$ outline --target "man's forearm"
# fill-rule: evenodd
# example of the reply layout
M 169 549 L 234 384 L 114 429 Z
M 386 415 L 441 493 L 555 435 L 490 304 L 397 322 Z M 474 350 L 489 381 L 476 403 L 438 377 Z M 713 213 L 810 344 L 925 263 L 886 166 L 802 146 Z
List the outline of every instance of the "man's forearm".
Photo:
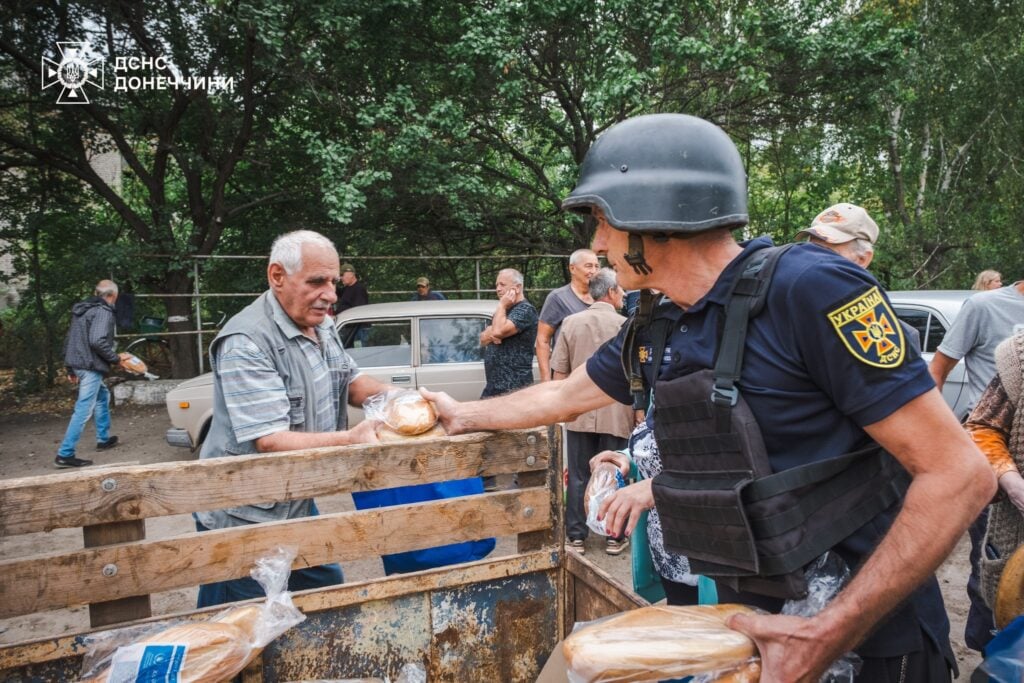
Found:
M 259 438 L 256 442 L 257 450 L 262 453 L 287 451 L 323 447 L 349 445 L 357 442 L 351 436 L 349 431 L 323 432 L 302 432 L 282 431 Z
M 450 433 L 461 433 L 483 430 L 516 429 L 533 427 L 571 420 L 583 413 L 614 403 L 612 399 L 593 383 L 586 374 L 585 367 L 580 367 L 565 380 L 535 384 L 510 394 L 475 402 L 457 403 L 446 397 L 438 405 L 445 427 L 451 428 Z
M 975 519 L 990 497 L 987 484 L 978 485 L 973 482 L 988 482 L 992 476 L 986 465 L 977 469 L 976 476 L 965 476 L 958 485 L 950 486 L 950 479 L 941 475 L 925 475 L 915 478 L 907 493 L 903 506 L 889 532 L 850 583 L 820 615 L 824 638 L 835 642 L 836 655 L 852 649 L 862 641 L 886 615 L 924 581 L 929 578 L 950 553 L 965 529 Z
M 929 372 L 939 391 L 942 391 L 944 383 L 952 369 L 957 363 L 959 359 L 954 359 L 947 356 L 940 351 L 936 351 L 928 367 Z
M 544 383 L 551 379 L 550 370 L 550 364 L 551 350 L 549 345 L 546 341 L 542 344 L 539 338 L 535 348 L 540 377 L 540 382 Z
M 494 330 L 500 330 L 504 327 L 507 320 L 507 312 L 503 303 L 499 302 L 492 316 L 491 328 Z
M 887 418 L 865 428 L 869 435 L 896 457 L 913 477 L 901 509 L 888 532 L 848 586 L 820 616 L 815 626 L 823 629 L 821 636 L 845 651 L 859 643 L 890 610 L 904 599 L 942 563 L 965 530 L 990 500 L 996 489 L 995 477 L 987 461 L 949 411 L 938 392 L 933 390 L 921 395 Z

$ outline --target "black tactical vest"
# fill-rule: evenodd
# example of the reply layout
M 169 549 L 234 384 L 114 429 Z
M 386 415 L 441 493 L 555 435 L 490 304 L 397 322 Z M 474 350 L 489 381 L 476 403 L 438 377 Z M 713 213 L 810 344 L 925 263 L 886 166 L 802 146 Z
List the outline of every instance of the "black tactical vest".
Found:
M 667 381 L 657 381 L 655 389 L 654 430 L 664 469 L 653 481 L 653 491 L 667 550 L 687 556 L 693 573 L 708 576 L 736 590 L 783 598 L 802 597 L 806 592 L 803 568 L 903 497 L 910 478 L 900 464 L 878 445 L 773 473 L 758 424 L 739 389 L 748 320 L 761 312 L 777 259 L 792 245 L 758 250 L 745 258 L 729 298 L 715 366 Z M 661 351 L 655 351 L 654 368 L 660 367 Z M 637 360 L 636 349 L 625 348 L 625 354 Z M 665 348 L 663 339 L 654 341 L 658 349 Z

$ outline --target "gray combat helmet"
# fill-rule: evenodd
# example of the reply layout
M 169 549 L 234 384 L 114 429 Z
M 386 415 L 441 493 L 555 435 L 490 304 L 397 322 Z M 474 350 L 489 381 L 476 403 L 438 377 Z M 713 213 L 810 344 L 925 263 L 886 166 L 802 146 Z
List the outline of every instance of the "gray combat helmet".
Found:
M 628 119 L 610 128 L 599 137 L 585 157 L 577 185 L 562 204 L 563 208 L 586 212 L 599 206 L 611 227 L 633 233 L 668 234 L 698 233 L 717 228 L 738 228 L 748 223 L 746 178 L 740 155 L 728 135 L 714 124 L 693 116 L 678 114 L 652 114 Z

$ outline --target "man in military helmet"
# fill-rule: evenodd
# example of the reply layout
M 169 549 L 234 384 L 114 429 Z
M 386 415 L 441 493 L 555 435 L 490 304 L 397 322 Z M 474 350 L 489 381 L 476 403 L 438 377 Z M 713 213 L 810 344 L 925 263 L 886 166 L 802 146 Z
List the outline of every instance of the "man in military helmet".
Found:
M 448 432 L 520 428 L 568 420 L 584 412 L 642 393 L 623 371 L 624 361 L 637 358 L 645 382 L 655 393 L 653 423 L 663 461 L 702 462 L 705 471 L 680 483 L 681 492 L 745 517 L 758 505 L 744 491 L 776 477 L 791 483 L 789 471 L 832 471 L 841 488 L 826 480 L 797 491 L 802 524 L 814 529 L 811 546 L 841 530 L 842 536 L 826 548 L 855 574 L 832 602 L 813 618 L 777 615 L 733 616 L 730 625 L 754 638 L 763 660 L 762 682 L 816 681 L 836 658 L 853 649 L 864 661 L 857 681 L 948 681 L 955 664 L 948 640 L 948 622 L 933 572 L 995 491 L 994 475 L 940 397 L 920 356 L 907 348 L 885 294 L 867 270 L 806 243 L 775 249 L 765 237 L 738 244 L 731 231 L 748 223 L 745 176 L 740 156 L 728 136 L 713 124 L 686 115 L 662 114 L 631 118 L 607 130 L 588 151 L 577 185 L 562 207 L 589 214 L 597 221 L 593 247 L 615 270 L 624 289 L 659 289 L 674 305 L 659 305 L 651 317 L 669 322 L 667 339 L 628 326 L 565 380 L 538 384 L 507 397 L 460 404 L 442 393 L 423 392 L 437 403 Z M 782 589 L 761 563 L 763 537 L 786 520 L 763 520 L 758 528 L 720 524 L 705 531 L 681 528 L 689 544 L 720 550 L 721 565 L 703 558 L 718 582 L 720 600 L 758 605 L 774 613 L 780 610 Z M 845 504 L 847 475 L 864 461 L 892 471 L 893 499 L 858 490 L 871 505 L 887 505 L 864 523 L 835 514 L 835 505 Z M 656 505 L 651 484 L 624 487 L 600 509 L 608 527 L 631 531 L 640 513 Z M 719 356 L 722 339 L 737 340 L 725 306 L 757 293 L 761 307 L 746 312 L 745 341 Z M 715 387 L 687 404 L 664 406 L 679 390 L 714 372 Z M 717 361 L 738 351 L 743 363 L 724 363 L 736 371 L 730 385 L 719 388 Z M 760 472 L 726 472 L 721 461 L 738 455 L 760 466 Z M 690 423 L 714 426 L 722 414 L 725 433 L 706 438 L 688 431 Z M 777 255 L 766 273 L 747 266 L 760 250 Z M 674 498 L 662 492 L 656 506 L 662 517 L 676 512 Z M 785 590 L 799 595 L 801 569 L 785 574 Z M 741 407 L 749 417 L 741 440 L 734 418 Z M 714 481 L 745 475 L 733 490 Z M 741 563 L 749 541 L 756 544 L 756 555 Z M 822 506 L 824 513 L 807 512 L 811 502 Z M 685 542 L 679 549 L 695 561 Z M 701 460 L 702 448 L 715 455 Z

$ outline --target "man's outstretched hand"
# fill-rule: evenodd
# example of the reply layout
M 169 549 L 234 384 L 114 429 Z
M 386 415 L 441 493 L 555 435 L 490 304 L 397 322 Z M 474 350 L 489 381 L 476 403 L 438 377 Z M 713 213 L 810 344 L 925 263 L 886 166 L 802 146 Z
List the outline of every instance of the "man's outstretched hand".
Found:
M 422 386 L 419 391 L 422 396 L 433 403 L 437 412 L 440 421 L 445 430 L 448 435 L 454 435 L 464 433 L 471 430 L 467 429 L 463 426 L 458 418 L 458 414 L 459 402 L 454 399 L 445 392 L 433 392 Z

